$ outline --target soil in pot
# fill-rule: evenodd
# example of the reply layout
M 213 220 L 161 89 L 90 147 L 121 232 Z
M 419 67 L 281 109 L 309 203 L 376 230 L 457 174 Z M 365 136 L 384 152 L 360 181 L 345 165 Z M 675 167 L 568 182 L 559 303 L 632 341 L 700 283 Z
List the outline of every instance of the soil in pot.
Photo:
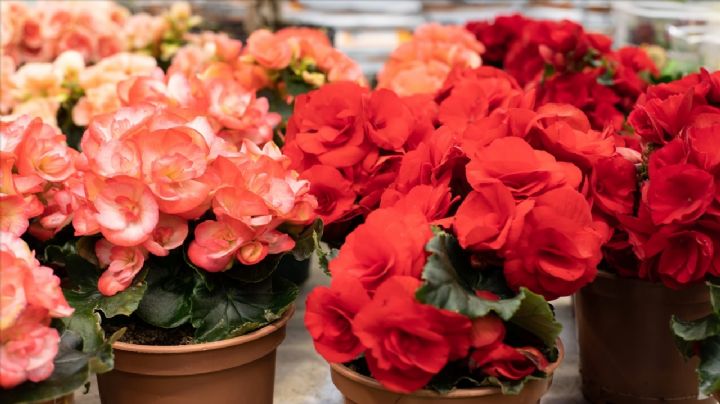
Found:
M 185 345 L 163 346 L 143 345 L 120 342 L 114 343 L 115 367 L 113 371 L 97 376 L 102 404 L 194 404 L 198 403 L 229 404 L 272 404 L 273 398 L 276 348 L 285 337 L 285 326 L 295 310 L 292 306 L 278 321 L 243 336 L 216 342 Z
M 704 400 L 698 400 L 697 359 L 686 361 L 676 347 L 670 326 L 670 317 L 675 315 L 684 320 L 692 320 L 702 317 L 710 312 L 709 294 L 705 285 L 696 285 L 682 290 L 671 290 L 660 284 L 637 280 L 620 278 L 601 271 L 594 282 L 581 290 L 575 297 L 576 322 L 578 333 L 583 394 L 591 403 L 608 404 L 644 404 L 666 402 L 677 404 L 716 403 L 712 398 Z
M 387 390 L 378 382 L 371 378 L 360 374 L 341 364 L 331 364 L 331 376 L 334 384 L 343 395 L 347 404 L 384 404 L 388 403 L 399 404 L 532 404 L 539 403 L 540 399 L 548 390 L 552 382 L 552 375 L 564 358 L 564 349 L 562 343 L 558 340 L 559 355 L 557 361 L 550 365 L 547 378 L 540 380 L 530 380 L 518 395 L 503 395 L 500 388 L 494 387 L 463 389 L 458 389 L 444 395 L 430 390 L 420 390 L 409 394 L 397 393 Z

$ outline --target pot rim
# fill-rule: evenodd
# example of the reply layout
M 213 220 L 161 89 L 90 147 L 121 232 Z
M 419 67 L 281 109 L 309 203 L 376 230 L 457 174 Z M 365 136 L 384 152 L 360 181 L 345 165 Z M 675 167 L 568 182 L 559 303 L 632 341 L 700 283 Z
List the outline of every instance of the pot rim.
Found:
M 479 387 L 481 388 L 460 389 L 456 389 L 447 394 L 443 394 L 430 390 L 424 389 L 409 393 L 406 395 L 421 397 L 448 398 L 462 398 L 486 396 L 492 395 L 501 394 L 501 387 Z M 362 375 L 352 370 L 340 363 L 330 363 L 332 370 L 353 381 L 375 389 L 388 390 L 375 379 Z M 565 354 L 564 346 L 561 339 L 557 337 L 558 359 L 549 365 L 546 373 L 550 378 L 560 365 L 564 358 Z
M 250 333 L 228 339 L 204 343 L 181 345 L 149 345 L 135 344 L 117 341 L 112 344 L 112 348 L 124 351 L 149 354 L 167 354 L 190 353 L 194 352 L 221 349 L 250 342 L 259 339 L 275 332 L 285 326 L 295 311 L 295 305 L 293 302 L 285 311 L 279 319 Z
M 630 283 L 639 284 L 659 289 L 668 290 L 680 290 L 678 291 L 686 290 L 698 287 L 706 287 L 707 281 L 705 280 L 684 285 L 678 289 L 675 289 L 665 286 L 662 282 L 636 278 L 624 277 L 608 272 L 604 270 L 598 269 L 596 278 L 603 278 L 608 280 L 619 281 Z

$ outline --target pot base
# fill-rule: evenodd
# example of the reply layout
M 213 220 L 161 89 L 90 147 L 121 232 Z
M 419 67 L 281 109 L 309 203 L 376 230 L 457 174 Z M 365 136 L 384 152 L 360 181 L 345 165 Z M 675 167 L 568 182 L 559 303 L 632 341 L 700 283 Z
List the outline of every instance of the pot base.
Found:
M 294 310 L 292 306 L 278 321 L 249 334 L 227 340 L 193 345 L 171 346 L 153 346 L 113 343 L 115 354 L 115 370 L 98 376 L 98 385 L 102 404 L 273 404 L 276 349 L 285 337 L 285 327 Z

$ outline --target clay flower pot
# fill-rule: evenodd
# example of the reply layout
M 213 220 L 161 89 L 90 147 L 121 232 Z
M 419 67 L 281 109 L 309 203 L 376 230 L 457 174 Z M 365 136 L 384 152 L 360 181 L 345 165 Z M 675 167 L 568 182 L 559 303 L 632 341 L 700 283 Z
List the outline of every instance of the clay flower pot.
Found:
M 576 321 L 578 333 L 583 394 L 592 403 L 633 404 L 667 402 L 678 404 L 715 403 L 715 399 L 698 400 L 697 359 L 685 361 L 675 344 L 670 322 L 672 314 L 683 320 L 693 320 L 708 314 L 711 309 L 708 290 L 703 283 L 679 290 L 673 290 L 656 283 L 621 278 L 600 271 L 594 282 L 579 291 L 575 299 Z
M 115 366 L 113 371 L 98 375 L 100 397 L 103 404 L 191 404 L 203 403 L 222 404 L 226 403 L 261 404 L 271 404 L 273 400 L 276 349 L 285 338 L 286 324 L 295 310 L 292 305 L 278 321 L 243 336 L 216 342 L 177 346 L 160 346 L 138 345 L 119 342 L 114 344 Z
M 559 359 L 550 365 L 548 371 L 549 376 L 542 380 L 535 380 L 529 381 L 518 395 L 503 395 L 499 387 L 492 387 L 455 390 L 445 395 L 429 390 L 421 390 L 408 394 L 398 393 L 387 390 L 379 382 L 369 377 L 361 375 L 340 364 L 331 364 L 331 379 L 340 392 L 344 395 L 346 404 L 383 404 L 387 403 L 404 404 L 441 404 L 445 403 L 454 404 L 524 404 L 539 403 L 540 399 L 548 390 L 552 381 L 552 375 L 564 358 L 564 349 L 562 343 L 558 339 Z

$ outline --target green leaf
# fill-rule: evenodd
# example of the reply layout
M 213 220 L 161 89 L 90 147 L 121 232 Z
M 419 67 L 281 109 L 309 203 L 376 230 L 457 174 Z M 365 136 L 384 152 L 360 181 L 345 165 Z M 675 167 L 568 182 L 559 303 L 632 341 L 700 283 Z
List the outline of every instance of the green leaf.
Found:
M 97 290 L 97 285 L 101 272 L 96 265 L 81 255 L 82 251 L 77 245 L 87 240 L 81 239 L 76 244 L 74 240 L 63 245 L 50 245 L 45 248 L 44 257 L 47 263 L 52 266 L 64 268 L 68 275 L 68 281 L 63 284 L 63 291 L 69 304 L 76 309 L 83 311 L 101 310 L 106 317 L 113 317 L 117 315 L 130 315 L 136 310 L 147 286 L 144 280 L 147 271 L 143 270 L 135 278 L 133 284 L 123 291 L 113 296 L 104 296 Z
M 315 89 L 314 86 L 305 82 L 302 77 L 296 74 L 289 68 L 285 68 L 287 69 L 282 70 L 280 76 L 281 80 L 285 83 L 287 93 L 293 96 L 304 94 L 311 91 Z
M 269 255 L 259 262 L 253 265 L 244 265 L 237 261 L 235 261 L 232 268 L 224 272 L 225 275 L 240 282 L 255 283 L 261 282 L 273 275 L 284 254 L 275 254 L 273 255 Z
M 91 356 L 85 353 L 80 349 L 83 343 L 79 335 L 71 331 L 67 331 L 62 334 L 57 354 L 54 360 L 54 370 L 49 378 L 37 383 L 28 381 L 8 390 L 2 390 L 0 397 L 0 403 L 27 403 L 52 400 L 73 392 L 88 382 L 90 374 L 89 360 Z
M 552 64 L 548 64 L 546 63 L 544 67 L 543 74 L 543 80 L 545 80 L 549 78 L 554 75 L 556 71 L 553 65 Z
M 190 320 L 192 290 L 195 282 L 193 269 L 182 265 L 152 265 L 146 278 L 147 288 L 138 306 L 136 313 L 142 320 L 154 326 L 164 328 L 176 328 Z
M 671 327 L 676 336 L 686 341 L 700 341 L 710 337 L 720 335 L 720 318 L 713 314 L 712 314 L 701 319 L 693 321 L 683 321 L 673 316 L 671 320 Z
M 531 380 L 541 380 L 543 378 L 531 375 L 519 380 L 503 380 L 493 377 L 488 377 L 488 384 L 494 386 L 498 386 L 501 388 L 502 394 L 507 395 L 516 395 L 520 394 L 526 383 Z
M 707 395 L 720 391 L 720 336 L 714 336 L 702 343 L 700 347 L 700 363 L 698 368 L 698 372 L 700 385 L 700 390 Z
M 711 301 L 712 306 L 715 313 L 716 314 L 720 315 L 720 285 L 714 284 L 712 283 L 708 283 Z
M 606 72 L 603 74 L 597 77 L 597 83 L 606 86 L 613 86 L 615 83 L 613 76 L 611 72 Z
M 230 338 L 244 334 L 266 325 L 280 318 L 295 299 L 298 293 L 298 287 L 291 282 L 279 277 L 268 278 L 261 283 L 249 284 L 229 281 L 226 277 L 207 278 L 215 284 L 212 292 L 208 290 L 202 282 L 197 282 L 192 297 L 192 308 L 191 319 L 192 325 L 195 329 L 195 337 L 198 342 L 215 341 Z
M 136 277 L 133 284 L 124 291 L 112 296 L 104 296 L 97 289 L 97 285 L 101 272 L 97 265 L 82 255 L 87 246 L 84 244 L 93 243 L 91 238 L 82 238 L 60 245 L 53 244 L 46 246 L 43 256 L 45 264 L 65 269 L 69 278 L 63 285 L 63 291 L 68 302 L 71 306 L 79 310 L 101 310 L 108 318 L 119 314 L 130 315 L 135 311 L 146 288 L 146 284 L 143 281 L 147 271 L 143 270 Z
M 322 237 L 323 231 L 323 223 L 321 219 L 316 219 L 311 225 L 306 227 L 302 231 L 295 235 L 291 234 L 296 243 L 296 244 L 292 252 L 296 260 L 302 261 L 310 258 L 315 250 L 317 241 Z
M 105 316 L 109 318 L 119 315 L 124 315 L 128 316 L 136 311 L 144 295 L 147 288 L 147 284 L 143 279 L 147 271 L 143 271 L 144 273 L 139 274 L 136 278 L 133 284 L 123 291 L 112 296 L 99 295 L 97 308 L 102 311 Z
M 556 341 L 562 330 L 562 325 L 556 320 L 550 304 L 540 295 L 534 293 L 522 287 L 519 295 L 523 296 L 521 304 L 509 321 L 514 324 L 537 336 L 548 347 L 555 347 Z
M 100 325 L 101 318 L 99 313 L 89 310 L 77 310 L 69 317 L 59 319 L 64 329 L 74 332 L 82 338 L 83 343 L 82 348 L 83 352 L 90 353 L 96 352 L 101 349 L 105 341 L 104 333 Z
M 339 249 L 335 248 L 329 248 L 329 250 L 325 250 L 325 249 L 321 243 L 321 235 L 315 233 L 313 236 L 313 240 L 315 247 L 315 251 L 318 258 L 319 265 L 323 270 L 326 275 L 330 276 L 329 266 L 329 262 L 336 257 L 339 253 Z
M 444 232 L 439 232 L 427 243 L 426 250 L 431 253 L 423 270 L 422 278 L 425 282 L 415 295 L 419 301 L 444 309 L 464 314 L 472 318 L 482 317 L 493 311 L 504 320 L 510 319 L 521 306 L 521 302 L 525 296 L 521 293 L 511 298 L 494 301 L 481 298 L 475 295 L 473 287 L 481 282 L 479 271 L 470 267 L 469 259 L 454 237 Z

